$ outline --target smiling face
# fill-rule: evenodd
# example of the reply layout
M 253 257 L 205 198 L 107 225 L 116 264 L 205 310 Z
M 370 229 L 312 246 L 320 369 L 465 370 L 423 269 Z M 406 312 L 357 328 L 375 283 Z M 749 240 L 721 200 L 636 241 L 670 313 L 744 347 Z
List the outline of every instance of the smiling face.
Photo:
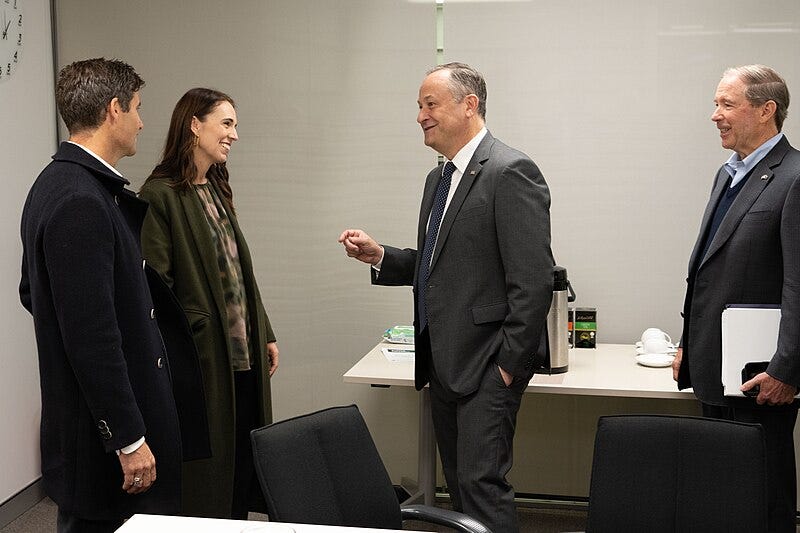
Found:
M 202 121 L 196 117 L 192 117 L 192 131 L 197 137 L 197 142 L 193 150 L 195 164 L 204 176 L 206 170 L 213 164 L 226 162 L 233 142 L 239 139 L 236 129 L 237 123 L 236 111 L 228 101 L 221 101 Z
M 773 117 L 775 104 L 771 101 L 758 105 L 752 104 L 745 95 L 746 85 L 738 76 L 726 76 L 720 81 L 714 99 L 715 109 L 710 119 L 715 122 L 720 133 L 721 142 L 723 147 L 735 151 L 742 160 L 767 140 L 778 133 Z
M 464 145 L 472 139 L 482 126 L 482 121 L 476 114 L 477 98 L 473 95 L 466 96 L 460 101 L 456 101 L 448 84 L 450 72 L 446 70 L 439 70 L 430 74 L 424 79 L 419 91 L 419 96 L 418 100 L 419 110 L 417 121 L 423 129 L 425 144 L 443 155 L 448 159 L 452 159 Z

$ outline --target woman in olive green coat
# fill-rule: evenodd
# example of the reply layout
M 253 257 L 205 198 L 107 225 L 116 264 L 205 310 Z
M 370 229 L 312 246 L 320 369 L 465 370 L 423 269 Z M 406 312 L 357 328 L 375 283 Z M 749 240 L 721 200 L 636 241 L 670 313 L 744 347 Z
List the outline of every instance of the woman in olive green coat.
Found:
M 249 430 L 271 423 L 270 377 L 278 366 L 279 351 L 256 283 L 249 251 L 235 216 L 226 163 L 233 142 L 238 139 L 236 131 L 237 119 L 233 100 L 223 93 L 209 89 L 196 88 L 187 92 L 178 102 L 173 113 L 162 159 L 140 190 L 140 197 L 150 204 L 142 231 L 142 245 L 145 260 L 157 270 L 172 288 L 188 317 L 199 353 L 211 439 L 212 457 L 183 463 L 183 513 L 187 515 L 227 518 L 247 518 L 247 510 L 263 510 L 263 501 L 255 474 L 249 437 Z

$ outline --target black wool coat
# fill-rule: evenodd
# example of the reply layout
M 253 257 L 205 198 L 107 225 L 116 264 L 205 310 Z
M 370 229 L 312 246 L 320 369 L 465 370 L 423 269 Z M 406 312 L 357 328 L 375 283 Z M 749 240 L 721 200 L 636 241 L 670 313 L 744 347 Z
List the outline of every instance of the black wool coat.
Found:
M 128 182 L 78 146 L 63 142 L 49 165 L 43 170 L 30 190 L 23 212 L 21 230 L 23 249 L 20 301 L 32 313 L 38 349 L 42 400 L 41 441 L 42 474 L 45 491 L 61 509 L 84 519 L 116 519 L 136 513 L 178 513 L 180 506 L 181 436 L 171 385 L 169 360 L 156 322 L 138 237 L 146 206 L 124 187 Z M 148 492 L 132 496 L 122 491 L 123 476 L 116 451 L 144 436 L 156 460 L 157 480 Z

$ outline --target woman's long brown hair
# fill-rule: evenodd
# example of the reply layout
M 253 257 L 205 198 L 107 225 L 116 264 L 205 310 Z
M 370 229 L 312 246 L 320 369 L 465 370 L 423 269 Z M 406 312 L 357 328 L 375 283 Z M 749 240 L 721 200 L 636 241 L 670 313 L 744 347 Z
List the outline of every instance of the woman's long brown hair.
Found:
M 152 171 L 145 183 L 155 179 L 165 179 L 177 190 L 189 190 L 198 172 L 193 156 L 195 136 L 191 129 L 192 117 L 204 122 L 207 115 L 213 111 L 216 106 L 225 101 L 236 107 L 233 99 L 225 93 L 210 88 L 193 88 L 186 92 L 178 101 L 172 115 L 161 160 Z M 205 177 L 218 187 L 232 212 L 233 210 L 232 191 L 229 184 L 229 177 L 225 162 L 211 165 Z

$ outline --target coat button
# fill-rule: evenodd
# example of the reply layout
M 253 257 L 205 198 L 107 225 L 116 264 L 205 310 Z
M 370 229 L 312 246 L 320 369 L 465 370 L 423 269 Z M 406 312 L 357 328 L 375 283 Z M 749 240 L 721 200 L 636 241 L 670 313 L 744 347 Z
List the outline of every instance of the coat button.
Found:
M 146 264 L 146 260 L 143 259 L 142 264 L 142 269 L 145 270 Z
M 98 421 L 97 427 L 100 433 L 101 437 L 105 440 L 109 440 L 112 438 L 112 434 L 108 426 L 106 421 L 102 419 Z
M 118 205 L 119 205 L 119 198 L 116 194 L 114 197 L 115 204 Z
M 150 316 L 151 320 L 155 318 L 155 313 L 154 309 L 151 309 L 150 314 Z
M 159 357 L 157 361 L 157 366 L 159 369 L 163 368 L 163 358 L 161 357 Z

